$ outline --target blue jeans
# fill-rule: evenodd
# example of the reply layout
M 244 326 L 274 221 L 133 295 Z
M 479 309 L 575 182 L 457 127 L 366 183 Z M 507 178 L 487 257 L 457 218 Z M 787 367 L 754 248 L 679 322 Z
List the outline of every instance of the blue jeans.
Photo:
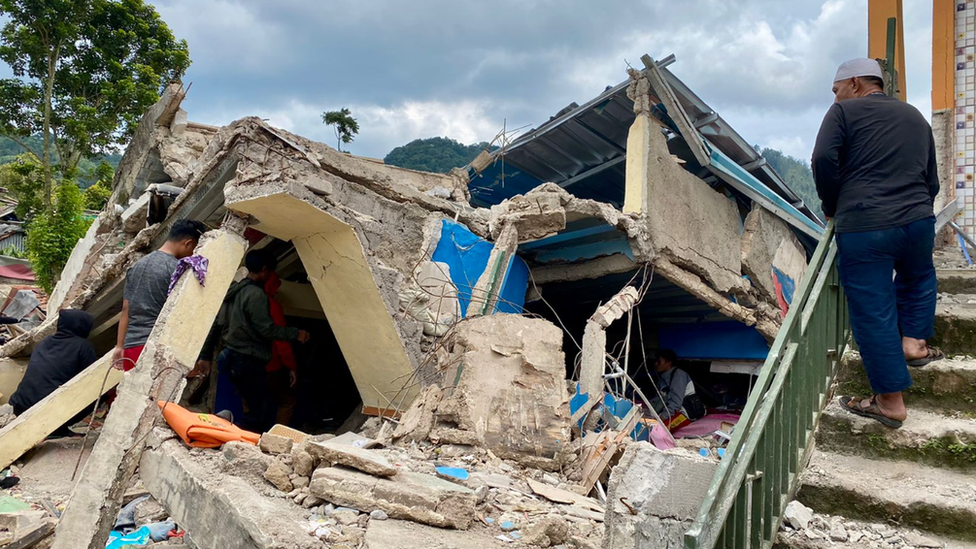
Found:
M 932 338 L 937 295 L 937 282 L 933 259 L 935 218 L 931 217 L 886 230 L 838 234 L 839 272 L 848 302 L 853 335 L 860 348 L 862 358 L 872 389 L 876 394 L 893 393 L 907 390 L 912 384 L 901 342 L 902 336 L 920 339 Z
M 265 367 L 266 361 L 225 348 L 218 356 L 217 363 L 220 371 L 226 372 L 236 387 L 244 402 L 246 411 L 240 419 L 235 422 L 240 427 L 260 434 L 270 429 L 275 423 L 276 406 L 270 395 L 270 389 L 267 385 Z

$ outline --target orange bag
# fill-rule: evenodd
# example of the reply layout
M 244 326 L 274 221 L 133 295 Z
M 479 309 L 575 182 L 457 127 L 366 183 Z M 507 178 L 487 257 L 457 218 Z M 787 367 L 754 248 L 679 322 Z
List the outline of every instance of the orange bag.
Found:
M 162 411 L 163 416 L 172 429 L 177 433 L 186 444 L 192 447 L 207 448 L 217 448 L 227 442 L 236 441 L 257 445 L 261 435 L 241 429 L 224 419 L 215 415 L 189 411 L 172 402 L 158 401 L 158 405 Z

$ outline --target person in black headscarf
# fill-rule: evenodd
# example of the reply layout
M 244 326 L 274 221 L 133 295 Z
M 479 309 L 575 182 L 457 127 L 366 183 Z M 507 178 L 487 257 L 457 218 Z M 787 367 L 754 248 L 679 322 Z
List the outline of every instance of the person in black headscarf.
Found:
M 28 367 L 24 377 L 17 389 L 11 396 L 9 402 L 13 407 L 15 415 L 20 415 L 92 364 L 97 359 L 94 347 L 87 339 L 93 327 L 94 320 L 91 314 L 78 310 L 64 310 L 60 312 L 57 324 L 57 332 L 41 341 L 31 355 Z

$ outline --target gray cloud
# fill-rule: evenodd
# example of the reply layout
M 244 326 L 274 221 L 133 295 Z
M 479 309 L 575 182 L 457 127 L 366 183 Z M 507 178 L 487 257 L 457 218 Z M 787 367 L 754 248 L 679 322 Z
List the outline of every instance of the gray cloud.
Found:
M 509 126 L 537 125 L 573 100 L 581 103 L 625 78 L 626 63 L 638 65 L 643 52 L 660 57 L 674 52 L 679 60 L 671 69 L 738 129 L 748 141 L 783 148 L 787 153 L 807 159 L 822 115 L 831 102 L 830 81 L 838 62 L 866 53 L 866 5 L 860 0 L 786 2 L 779 0 L 726 0 L 559 2 L 553 0 L 477 2 L 417 0 L 408 4 L 390 1 L 236 0 L 157 0 L 156 6 L 178 36 L 188 39 L 194 63 L 186 78 L 195 83 L 186 104 L 193 120 L 221 124 L 252 113 L 310 137 L 331 143 L 333 134 L 318 119 L 322 111 L 347 105 L 361 121 L 362 131 L 351 149 L 355 153 L 382 157 L 390 148 L 415 138 L 443 134 L 466 142 L 492 138 L 506 118 Z M 928 114 L 931 3 L 905 0 L 910 100 Z

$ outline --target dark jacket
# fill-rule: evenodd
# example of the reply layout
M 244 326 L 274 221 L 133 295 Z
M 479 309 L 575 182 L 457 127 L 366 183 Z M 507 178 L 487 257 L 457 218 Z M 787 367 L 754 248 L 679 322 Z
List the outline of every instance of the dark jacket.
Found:
M 93 317 L 89 313 L 78 310 L 62 310 L 57 321 L 57 332 L 41 341 L 31 355 L 28 367 L 24 377 L 17 389 L 10 398 L 15 414 L 19 415 L 50 394 L 94 362 L 97 357 L 93 346 L 87 339 L 93 327 Z
M 812 168 L 818 193 L 822 201 L 824 215 L 835 218 L 836 229 L 839 233 L 883 230 L 904 225 L 933 215 L 933 201 L 939 190 L 934 139 L 930 126 L 918 110 L 905 102 L 880 94 L 836 102 L 827 112 L 816 140 L 812 161 Z
M 277 326 L 272 320 L 269 301 L 263 286 L 248 277 L 230 287 L 200 355 L 201 359 L 210 360 L 221 336 L 226 347 L 239 353 L 253 357 L 267 363 L 272 359 L 272 341 L 297 341 L 299 331 L 295 328 Z

